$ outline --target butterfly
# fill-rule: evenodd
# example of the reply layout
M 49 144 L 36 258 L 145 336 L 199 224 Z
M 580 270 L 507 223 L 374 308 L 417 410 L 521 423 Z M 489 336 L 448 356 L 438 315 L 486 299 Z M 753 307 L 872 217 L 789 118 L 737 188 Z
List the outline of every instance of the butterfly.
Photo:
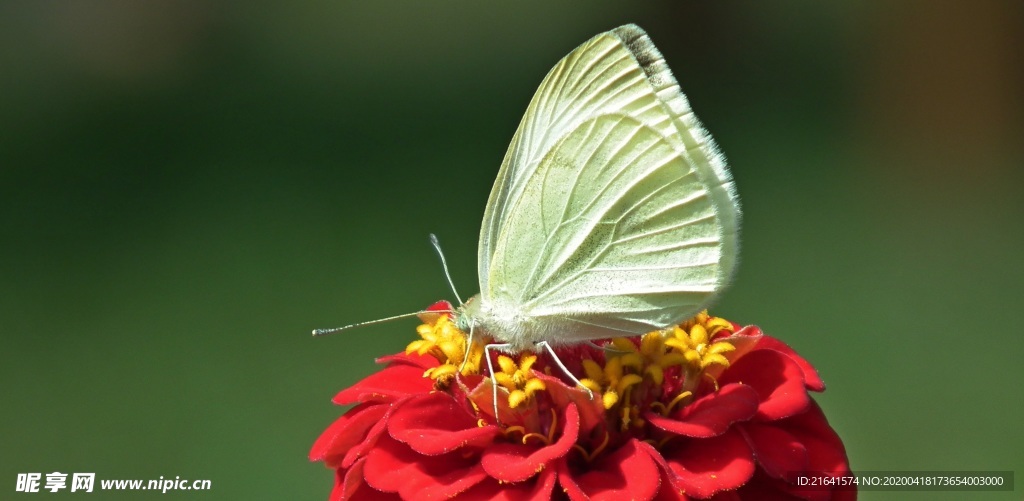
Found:
M 489 347 L 515 352 L 622 336 L 634 336 L 676 325 L 704 309 L 727 285 L 735 271 L 739 244 L 740 209 L 734 183 L 723 156 L 697 119 L 665 61 L 644 30 L 631 23 L 593 37 L 566 56 L 548 73 L 529 105 L 504 158 L 486 206 L 480 234 L 478 257 L 480 292 L 454 312 L 455 323 L 463 332 L 483 334 L 495 341 Z
M 462 372 L 475 335 L 481 334 L 493 341 L 484 346 L 484 358 L 493 376 L 491 349 L 514 353 L 546 349 L 565 375 L 581 386 L 580 381 L 563 365 L 552 347 L 622 336 L 635 336 L 669 328 L 701 312 L 725 288 L 735 271 L 739 244 L 740 209 L 734 183 L 723 156 L 697 119 L 658 49 L 642 29 L 631 23 L 593 37 L 566 56 L 548 73 L 529 105 L 504 158 L 486 206 L 480 235 L 478 257 L 480 293 L 450 312 L 459 330 L 468 334 Z M 425 313 L 416 312 L 330 329 L 313 330 L 314 336 Z M 494 415 L 498 415 L 497 384 L 492 380 Z M 447 273 L 447 266 L 435 236 L 430 235 Z

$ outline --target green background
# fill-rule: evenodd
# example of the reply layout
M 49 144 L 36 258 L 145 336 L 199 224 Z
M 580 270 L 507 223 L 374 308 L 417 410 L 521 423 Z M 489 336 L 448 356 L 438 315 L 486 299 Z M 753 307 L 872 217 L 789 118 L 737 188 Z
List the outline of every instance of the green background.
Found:
M 604 2 L 276 2 L 24 2 L 0 4 L 0 498 L 12 497 L 17 472 L 95 472 L 100 479 L 176 477 L 212 480 L 212 492 L 168 492 L 167 499 L 326 499 L 332 474 L 305 459 L 312 441 L 343 411 L 328 402 L 334 393 L 374 370 L 373 358 L 401 350 L 415 335 L 413 319 L 311 340 L 309 330 L 409 312 L 451 295 L 426 235 L 438 233 L 462 294 L 475 293 L 476 239 L 484 204 L 504 151 L 534 90 L 550 66 L 582 41 L 619 24 L 635 22 L 647 29 L 730 162 L 744 207 L 742 263 L 734 283 L 711 312 L 743 324 L 757 324 L 813 361 L 829 387 L 818 400 L 847 445 L 854 470 L 1013 470 L 1024 483 L 1024 339 L 1024 175 L 1023 10 L 1021 2 L 716 3 Z M 42 494 L 34 498 L 156 499 L 157 493 Z M 863 499 L 935 499 L 936 493 L 873 493 Z M 975 499 L 1020 499 L 1021 486 L 1013 493 L 973 493 Z

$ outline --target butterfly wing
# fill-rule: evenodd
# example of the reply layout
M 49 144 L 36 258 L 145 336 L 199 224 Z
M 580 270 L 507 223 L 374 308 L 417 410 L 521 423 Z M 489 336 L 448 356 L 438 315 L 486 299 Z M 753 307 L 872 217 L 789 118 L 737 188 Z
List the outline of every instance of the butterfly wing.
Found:
M 732 180 L 723 158 L 694 115 L 658 50 L 639 27 L 628 25 L 597 36 L 577 48 L 550 71 L 529 106 L 506 155 L 490 197 L 481 230 L 479 262 L 482 301 L 517 311 L 541 325 L 559 325 L 557 336 L 566 341 L 642 332 L 679 322 L 704 307 L 732 276 L 738 250 L 739 209 Z
M 645 332 L 670 325 L 697 313 L 720 288 L 727 271 L 723 269 L 722 227 L 712 192 L 667 138 L 651 127 L 624 114 L 607 114 L 589 119 L 556 143 L 540 161 L 518 198 L 506 210 L 504 223 L 495 241 L 490 271 L 490 299 L 504 309 L 510 305 L 542 327 L 539 334 L 523 332 L 529 341 L 569 341 Z
M 502 232 L 520 234 L 526 221 L 517 221 L 511 217 L 512 207 L 522 202 L 529 183 L 537 183 L 537 169 L 556 145 L 587 122 L 606 114 L 626 115 L 657 135 L 691 169 L 708 194 L 716 215 L 715 222 L 719 235 L 718 285 L 727 283 L 734 269 L 738 246 L 739 208 L 731 176 L 720 153 L 695 116 L 660 53 L 643 30 L 634 25 L 626 25 L 597 36 L 583 44 L 559 62 L 546 76 L 530 104 L 506 154 L 488 201 L 481 230 L 478 260 L 481 296 L 485 301 L 492 297 L 533 299 L 528 291 L 542 290 L 546 283 L 523 283 L 525 276 L 510 276 L 514 265 L 506 261 L 519 259 L 511 249 L 499 250 Z M 498 263 L 504 270 L 495 277 L 491 268 Z M 529 273 L 531 277 L 552 275 L 550 270 L 546 273 Z M 546 234 L 530 240 L 553 240 Z M 501 252 L 500 261 L 494 257 Z

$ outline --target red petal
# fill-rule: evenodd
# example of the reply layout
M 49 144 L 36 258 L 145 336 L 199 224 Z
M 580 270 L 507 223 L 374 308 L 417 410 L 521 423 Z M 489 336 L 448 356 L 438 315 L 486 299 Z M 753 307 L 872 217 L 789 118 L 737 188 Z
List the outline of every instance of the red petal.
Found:
M 475 418 L 447 394 L 440 391 L 412 398 L 393 413 L 389 419 L 388 430 L 393 438 L 410 446 L 414 451 L 427 455 L 435 455 L 447 453 L 466 446 L 483 447 L 491 443 L 500 430 L 494 425 L 479 427 Z
M 826 418 L 816 403 L 812 401 L 810 408 L 804 413 L 779 422 L 775 424 L 791 434 L 808 450 L 808 462 L 807 469 L 811 471 L 828 473 L 836 475 L 848 474 L 850 470 L 845 448 L 840 438 L 828 423 Z
M 657 501 L 684 501 L 688 499 L 679 483 L 679 478 L 667 463 L 665 459 L 658 450 L 653 447 L 650 443 L 644 442 L 638 442 L 637 446 L 641 451 L 645 451 L 652 460 L 658 465 L 661 476 L 660 487 L 659 491 L 655 499 Z
M 364 501 L 387 500 L 400 500 L 400 497 L 395 494 L 389 493 L 383 493 L 374 489 L 366 484 L 363 480 L 363 465 L 364 461 L 360 460 L 354 464 L 347 470 L 338 469 L 337 474 L 337 479 L 335 487 L 330 496 L 329 501 Z
M 540 420 L 535 409 L 530 406 L 520 406 L 514 409 L 509 406 L 506 389 L 498 387 L 497 409 L 499 418 L 497 419 L 504 427 L 521 426 L 529 430 L 538 429 Z M 465 397 L 471 407 L 478 409 L 479 416 L 488 421 L 494 421 L 495 408 L 492 381 L 490 377 L 464 378 L 467 384 L 475 382 L 475 386 L 461 392 Z
M 756 350 L 740 358 L 724 372 L 718 383 L 724 385 L 730 383 L 742 383 L 755 389 L 760 401 L 756 418 L 765 421 L 772 421 L 795 415 L 806 410 L 811 401 L 806 390 L 801 368 L 790 358 L 776 351 L 770 350 Z
M 350 387 L 338 393 L 332 401 L 338 405 L 345 405 L 370 401 L 381 402 L 392 402 L 409 395 L 428 393 L 433 389 L 433 379 L 423 377 L 424 369 L 413 365 L 393 364 L 367 377 Z
M 558 468 L 559 483 L 563 492 L 567 495 L 570 501 L 590 501 L 590 498 L 576 482 L 572 480 L 571 475 L 568 471 L 569 467 L 563 460 Z
M 804 499 L 811 499 L 823 501 L 831 499 L 832 492 L 825 490 L 803 490 L 796 493 L 790 493 L 788 484 L 781 480 L 770 477 L 760 469 L 748 483 L 737 491 L 741 499 L 753 499 L 771 501 L 796 501 Z
M 434 356 L 400 353 L 381 357 L 375 360 L 379 364 L 389 364 L 385 368 L 397 365 L 410 365 L 418 367 L 424 370 L 439 366 L 440 364 Z
M 675 487 L 672 483 L 663 480 L 659 491 L 653 501 L 687 501 L 689 498 L 679 489 Z
M 350 467 L 356 460 L 364 456 L 376 446 L 377 441 L 382 434 L 383 436 L 391 415 L 413 397 L 406 397 L 391 404 L 381 404 L 388 408 L 388 412 L 371 428 L 367 434 L 367 438 L 361 443 L 351 448 L 342 460 L 341 466 L 344 468 Z
M 339 469 L 335 471 L 335 479 L 334 486 L 329 496 L 328 501 L 341 501 L 351 494 L 345 486 L 345 477 L 347 473 L 344 469 Z
M 825 390 L 825 385 L 823 381 L 816 370 L 808 361 L 798 354 L 790 347 L 778 339 L 769 336 L 765 336 L 758 342 L 757 349 L 768 349 L 780 352 L 794 361 L 802 370 L 807 389 L 811 391 L 820 392 Z
M 440 300 L 430 306 L 423 311 L 419 313 L 418 318 L 423 322 L 429 324 L 436 323 L 440 317 L 446 314 L 450 314 L 454 309 L 451 303 L 445 300 Z
M 755 499 L 759 501 L 764 501 L 759 498 L 755 497 L 745 498 L 736 491 L 723 491 L 725 492 L 720 492 L 711 497 L 709 501 L 742 501 L 746 499 Z
M 454 310 L 453 305 L 449 301 L 445 300 L 439 300 L 427 308 L 425 311 L 436 312 L 449 312 Z
M 754 416 L 758 406 L 758 396 L 755 390 L 743 384 L 730 384 L 724 386 L 716 393 L 707 395 L 686 406 L 677 418 L 665 417 L 653 412 L 647 412 L 644 416 L 652 425 L 669 432 L 685 436 L 705 438 L 721 435 L 735 422 L 747 420 Z
M 553 499 L 553 492 L 556 481 L 556 468 L 547 468 L 534 478 L 524 482 L 516 483 L 505 483 L 489 478 L 470 489 L 457 497 L 458 501 L 548 501 Z
M 539 448 L 532 446 L 515 443 L 496 443 L 484 451 L 481 461 L 483 467 L 487 474 L 502 482 L 519 482 L 527 479 L 542 471 L 551 461 L 565 456 L 572 447 L 578 437 L 580 423 L 578 410 L 574 404 L 570 404 L 565 410 L 562 417 L 564 425 L 559 438 L 553 443 Z
M 535 376 L 546 383 L 546 391 L 553 401 L 556 408 L 566 408 L 571 403 L 575 404 L 580 415 L 580 436 L 588 436 L 595 427 L 606 424 L 605 411 L 600 398 L 593 398 L 584 390 L 570 387 L 559 379 L 539 372 L 534 371 Z
M 660 486 L 660 475 L 657 464 L 648 453 L 639 446 L 639 441 L 632 439 L 609 454 L 602 454 L 586 465 L 585 473 L 574 474 L 572 467 L 560 468 L 559 475 L 559 482 L 572 499 L 580 498 L 585 499 L 614 501 L 624 499 L 649 501 L 658 493 Z
M 812 402 L 811 408 L 807 412 L 787 419 L 774 422 L 763 426 L 773 426 L 790 435 L 805 448 L 807 461 L 798 471 L 813 472 L 841 476 L 850 474 L 847 458 L 842 442 L 828 424 L 817 405 Z M 856 498 L 856 486 L 845 487 L 830 490 L 817 487 L 810 488 L 797 486 L 782 479 L 770 478 L 766 472 L 756 475 L 754 485 L 744 488 L 744 492 L 751 492 L 759 498 L 770 492 L 778 498 L 788 496 L 817 501 Z
M 364 404 L 350 410 L 326 429 L 314 443 L 309 454 L 309 460 L 314 461 L 325 460 L 330 466 L 350 449 L 367 439 L 368 432 L 385 414 L 390 409 L 387 405 Z
M 749 480 L 755 471 L 755 465 L 751 451 L 742 436 L 733 429 L 723 435 L 706 439 L 694 439 L 676 438 L 677 443 L 670 442 L 662 453 L 669 467 L 678 478 L 678 484 L 691 497 L 706 498 L 718 492 L 737 489 Z
M 365 482 L 372 487 L 385 492 L 396 492 L 404 499 L 444 499 L 453 497 L 486 479 L 486 475 L 479 463 L 479 457 L 471 455 L 467 456 L 459 452 L 434 456 L 424 456 L 384 434 L 376 445 L 367 455 L 364 466 Z
M 806 447 L 791 434 L 771 424 L 746 423 L 740 429 L 754 453 L 756 460 L 769 476 L 789 480 L 799 472 L 806 471 L 808 467 L 808 456 Z

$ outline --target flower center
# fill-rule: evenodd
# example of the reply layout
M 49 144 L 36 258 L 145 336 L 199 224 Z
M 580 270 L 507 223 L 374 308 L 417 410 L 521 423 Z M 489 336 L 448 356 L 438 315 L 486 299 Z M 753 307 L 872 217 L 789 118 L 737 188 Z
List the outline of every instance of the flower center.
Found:
M 481 362 L 484 351 L 484 345 L 475 341 L 467 350 L 467 336 L 455 326 L 449 315 L 440 315 L 435 322 L 423 324 L 417 327 L 417 332 L 422 339 L 411 342 L 405 350 L 406 354 L 416 353 L 420 355 L 430 355 L 437 359 L 441 365 L 427 370 L 423 375 L 435 380 L 435 386 L 439 389 L 444 389 L 448 387 L 458 374 L 466 376 L 481 373 Z
M 578 441 L 576 448 L 588 462 L 613 443 L 626 437 L 636 437 L 659 446 L 672 437 L 647 425 L 644 414 L 652 411 L 665 416 L 669 416 L 700 396 L 700 392 L 717 391 L 717 382 L 707 370 L 715 366 L 729 367 L 728 355 L 736 346 L 724 339 L 733 333 L 733 324 L 725 319 L 709 316 L 706 311 L 683 323 L 663 331 L 655 331 L 636 338 L 613 338 L 597 348 L 583 345 L 562 349 L 569 352 L 562 360 L 579 360 L 572 371 L 605 409 L 605 425 L 593 431 L 591 439 Z M 477 339 L 467 348 L 467 337 L 446 314 L 417 327 L 421 339 L 409 344 L 405 352 L 432 356 L 441 364 L 426 371 L 423 376 L 433 379 L 437 390 L 448 391 L 459 376 L 488 376 L 497 387 L 505 409 L 521 414 L 543 416 L 543 419 L 497 419 L 509 439 L 529 443 L 548 444 L 554 440 L 552 421 L 548 416 L 556 406 L 546 382 L 538 374 L 556 377 L 560 374 L 534 353 L 501 354 L 496 357 L 494 374 L 488 374 L 484 348 L 489 339 Z M 488 421 L 474 402 L 472 409 L 484 425 Z M 528 423 L 547 422 L 549 426 L 530 427 Z M 712 386 L 701 386 L 702 381 L 709 381 Z
M 637 342 L 629 338 L 614 338 L 607 344 L 606 361 L 603 366 L 596 360 L 584 360 L 583 365 L 587 376 L 581 382 L 593 391 L 601 393 L 604 406 L 610 413 L 617 416 L 621 432 L 643 428 L 645 423 L 641 416 L 648 408 L 666 416 L 694 399 L 694 395 L 703 379 L 710 376 L 705 371 L 716 364 L 727 368 L 730 362 L 724 355 L 736 349 L 730 342 L 715 339 L 732 333 L 732 324 L 721 318 L 709 316 L 706 311 L 668 331 L 655 331 L 642 336 Z

